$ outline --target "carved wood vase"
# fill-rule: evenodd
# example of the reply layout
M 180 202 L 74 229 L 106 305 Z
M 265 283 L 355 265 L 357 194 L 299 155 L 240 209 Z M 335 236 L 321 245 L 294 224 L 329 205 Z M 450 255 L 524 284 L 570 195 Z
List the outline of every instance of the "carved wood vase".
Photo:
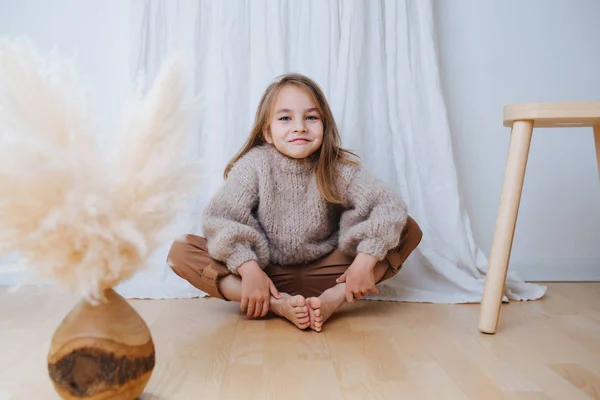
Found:
M 62 321 L 52 339 L 48 356 L 48 372 L 57 392 L 63 399 L 110 400 L 134 400 L 141 394 L 150 378 L 155 364 L 155 348 L 148 326 L 134 308 L 120 295 L 111 288 L 105 292 L 106 301 L 94 306 L 86 300 L 81 300 Z

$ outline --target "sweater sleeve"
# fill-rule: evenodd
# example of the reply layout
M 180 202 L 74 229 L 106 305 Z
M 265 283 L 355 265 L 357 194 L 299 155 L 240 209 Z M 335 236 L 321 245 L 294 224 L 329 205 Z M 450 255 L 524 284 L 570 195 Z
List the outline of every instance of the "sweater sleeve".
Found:
M 209 255 L 213 258 L 226 264 L 229 270 L 236 274 L 239 266 L 248 261 L 255 260 L 263 269 L 269 262 L 269 250 L 267 238 L 253 212 L 258 202 L 258 178 L 253 162 L 257 161 L 242 158 L 235 164 L 223 185 L 209 202 L 204 211 L 203 226 L 203 232 L 207 240 Z
M 366 253 L 372 255 L 381 261 L 389 251 L 398 246 L 403 228 L 406 224 L 408 215 L 406 206 L 403 199 L 381 181 L 377 179 L 361 168 L 355 167 L 355 171 L 349 181 L 346 191 L 346 208 L 340 218 L 340 235 L 339 246 L 341 251 L 353 255 L 360 253 Z

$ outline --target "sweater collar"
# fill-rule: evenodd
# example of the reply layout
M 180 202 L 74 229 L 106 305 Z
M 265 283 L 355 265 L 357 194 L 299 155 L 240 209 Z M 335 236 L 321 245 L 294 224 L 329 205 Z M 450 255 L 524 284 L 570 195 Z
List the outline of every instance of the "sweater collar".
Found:
M 273 166 L 282 171 L 288 173 L 301 174 L 310 172 L 314 167 L 318 159 L 318 152 L 313 153 L 311 156 L 303 159 L 297 159 L 287 156 L 276 149 L 274 145 L 273 145 L 267 143 L 261 146 L 269 153 L 271 160 L 273 160 Z

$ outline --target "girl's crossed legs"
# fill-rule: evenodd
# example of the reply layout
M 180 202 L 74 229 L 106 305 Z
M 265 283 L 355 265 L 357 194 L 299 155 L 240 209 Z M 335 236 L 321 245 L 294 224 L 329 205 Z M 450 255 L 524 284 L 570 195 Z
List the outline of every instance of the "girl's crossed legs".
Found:
M 355 259 L 335 249 L 333 252 L 316 262 L 298 265 L 281 266 L 277 265 L 268 265 L 264 270 L 281 294 L 281 299 L 270 298 L 271 311 L 289 320 L 301 329 L 311 328 L 316 331 L 320 331 L 324 322 L 346 301 L 345 283 L 337 283 L 336 279 L 340 277 Z M 168 262 L 175 273 L 202 291 L 214 297 L 237 302 L 241 301 L 242 286 L 240 277 L 231 273 L 223 264 L 209 257 L 205 238 L 195 235 L 186 235 L 185 241 L 174 241 L 168 256 Z M 398 247 L 389 252 L 387 256 L 375 266 L 374 277 L 377 284 L 396 275 L 404 262 L 421 241 L 422 233 L 416 222 L 410 216 Z

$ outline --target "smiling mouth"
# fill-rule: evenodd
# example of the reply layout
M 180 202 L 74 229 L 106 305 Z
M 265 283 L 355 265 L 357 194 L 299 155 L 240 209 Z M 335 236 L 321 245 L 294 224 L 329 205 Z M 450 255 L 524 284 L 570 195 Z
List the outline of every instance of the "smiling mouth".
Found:
M 299 139 L 295 139 L 291 140 L 292 143 L 299 142 L 306 142 L 310 141 L 308 139 L 298 138 Z

